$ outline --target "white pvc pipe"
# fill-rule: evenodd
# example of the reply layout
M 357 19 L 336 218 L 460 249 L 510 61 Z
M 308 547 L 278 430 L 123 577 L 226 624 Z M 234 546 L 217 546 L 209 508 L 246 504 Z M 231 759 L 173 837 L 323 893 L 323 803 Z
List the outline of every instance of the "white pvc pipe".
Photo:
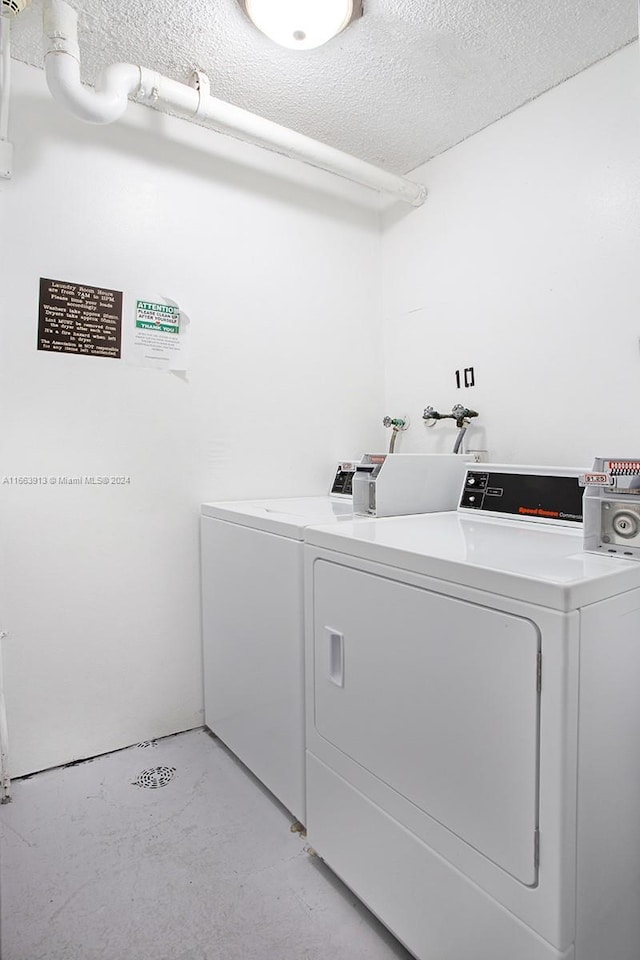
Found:
M 100 124 L 108 124 L 120 118 L 127 108 L 128 96 L 136 93 L 140 84 L 140 71 L 137 67 L 126 64 L 116 64 L 101 73 L 94 89 L 81 85 L 79 62 L 68 54 L 61 52 L 54 52 L 45 57 L 45 71 L 48 86 L 53 98 L 77 118 L 87 123 Z
M 426 188 L 422 185 L 388 172 L 336 149 L 213 97 L 207 91 L 182 84 L 142 67 L 118 63 L 101 71 L 94 90 L 82 87 L 80 80 L 80 53 L 77 36 L 77 13 L 63 0 L 44 0 L 45 69 L 49 88 L 55 99 L 81 120 L 92 123 L 110 123 L 123 115 L 129 96 L 142 103 L 171 112 L 315 166 L 377 190 L 394 195 L 405 202 L 419 207 L 426 198 Z
M 297 132 L 211 96 L 200 97 L 198 90 L 142 68 L 141 72 L 142 82 L 136 99 L 153 106 L 160 103 L 171 112 L 192 118 L 221 132 L 239 135 L 244 139 L 375 189 L 392 194 L 404 201 L 419 206 L 426 199 L 426 190 L 423 186 L 391 173 Z

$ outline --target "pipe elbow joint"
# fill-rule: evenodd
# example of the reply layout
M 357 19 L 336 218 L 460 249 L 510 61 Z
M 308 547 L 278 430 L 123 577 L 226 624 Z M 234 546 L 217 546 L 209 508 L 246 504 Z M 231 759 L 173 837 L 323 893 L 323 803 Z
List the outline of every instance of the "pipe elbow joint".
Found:
M 114 112 L 119 111 L 113 119 L 117 119 L 125 112 L 128 102 L 128 96 L 136 96 L 141 84 L 141 69 L 133 64 L 123 63 L 117 63 L 105 67 L 98 76 L 95 86 L 95 95 L 104 99 L 105 108 L 110 102 Z
M 135 93 L 139 85 L 139 69 L 133 66 L 124 64 L 117 64 L 106 68 L 99 77 L 95 89 L 84 87 L 80 80 L 80 63 L 67 53 L 50 51 L 45 58 L 45 70 L 47 83 L 53 98 L 73 115 L 84 122 L 98 124 L 108 124 L 120 118 L 126 110 L 129 93 Z
M 45 0 L 43 19 L 45 46 L 44 58 L 47 84 L 54 99 L 76 117 L 88 123 L 105 124 L 115 121 L 125 112 L 129 95 L 136 92 L 140 84 L 140 68 L 127 64 L 117 64 L 105 68 L 100 75 L 93 90 L 84 87 L 81 82 L 80 71 L 80 51 L 78 43 L 77 12 L 64 0 Z

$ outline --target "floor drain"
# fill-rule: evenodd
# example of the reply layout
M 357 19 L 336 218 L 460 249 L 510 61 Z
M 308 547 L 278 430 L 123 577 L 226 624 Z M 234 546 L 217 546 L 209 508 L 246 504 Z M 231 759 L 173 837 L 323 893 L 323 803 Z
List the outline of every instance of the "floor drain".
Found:
M 139 748 L 144 748 L 157 747 L 157 740 L 149 740 L 140 742 L 136 746 Z
M 159 766 L 143 770 L 133 782 L 133 785 L 143 788 L 147 788 L 154 789 L 165 786 L 175 777 L 176 767 Z

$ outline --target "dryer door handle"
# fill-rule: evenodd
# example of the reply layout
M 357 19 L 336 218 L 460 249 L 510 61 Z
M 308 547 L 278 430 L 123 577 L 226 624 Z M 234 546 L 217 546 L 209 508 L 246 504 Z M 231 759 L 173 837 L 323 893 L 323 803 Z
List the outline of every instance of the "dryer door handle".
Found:
M 339 687 L 344 687 L 344 635 L 331 627 L 325 626 L 325 631 L 328 635 L 329 644 L 328 651 L 328 678 L 330 682 Z

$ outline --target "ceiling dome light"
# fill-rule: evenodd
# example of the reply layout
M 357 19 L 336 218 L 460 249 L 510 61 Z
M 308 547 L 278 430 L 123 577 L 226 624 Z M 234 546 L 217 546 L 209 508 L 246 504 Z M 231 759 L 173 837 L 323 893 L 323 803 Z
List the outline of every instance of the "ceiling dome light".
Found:
M 317 47 L 325 43 L 341 32 L 351 22 L 362 15 L 362 0 L 239 0 L 247 14 L 257 28 L 276 43 L 289 48 L 305 50 Z

